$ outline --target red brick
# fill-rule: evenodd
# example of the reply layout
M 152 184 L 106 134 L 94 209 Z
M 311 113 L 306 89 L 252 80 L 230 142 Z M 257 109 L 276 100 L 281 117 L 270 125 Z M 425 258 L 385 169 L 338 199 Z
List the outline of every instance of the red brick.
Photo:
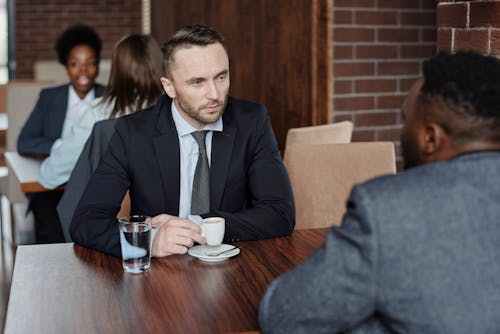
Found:
M 338 115 L 334 113 L 333 122 L 334 122 L 351 121 L 352 123 L 353 119 L 353 115 L 352 114 L 348 114 Z
M 341 7 L 374 7 L 375 4 L 375 0 L 335 0 L 334 7 L 334 8 Z
M 345 46 L 345 45 L 334 46 L 334 53 L 333 55 L 334 59 L 352 59 L 353 57 L 353 47 L 349 45 Z
M 435 12 L 401 12 L 400 15 L 401 19 L 400 24 L 404 26 L 408 25 L 423 26 L 436 26 L 436 16 Z
M 55 59 L 56 55 L 53 48 L 54 42 L 60 33 L 70 25 L 79 22 L 93 26 L 103 41 L 102 58 L 110 58 L 113 46 L 122 36 L 141 31 L 141 0 L 125 0 L 121 1 L 111 0 L 91 0 L 83 1 L 53 0 L 49 1 L 17 0 L 15 8 L 16 22 L 15 36 L 16 62 L 16 79 L 33 78 L 33 63 L 37 60 Z
M 450 29 L 438 29 L 437 36 L 437 47 L 438 51 L 446 51 L 451 52 L 452 50 L 452 30 Z
M 470 2 L 470 27 L 500 27 L 500 2 L 496 1 L 490 1 L 486 2 Z
M 399 82 L 399 90 L 402 92 L 408 92 L 417 79 L 418 77 L 416 76 L 415 78 L 407 79 L 400 79 Z
M 368 28 L 334 28 L 334 40 L 338 42 L 370 42 L 374 41 L 375 35 L 375 30 Z
M 405 1 L 399 0 L 379 0 L 378 3 L 378 7 L 381 8 L 388 8 L 395 9 L 399 8 L 403 9 L 414 8 L 419 8 L 419 1 L 415 0 L 403 0 Z
M 419 29 L 406 29 L 384 28 L 380 28 L 377 32 L 378 37 L 378 41 L 385 42 L 417 42 L 419 39 Z
M 374 97 L 336 97 L 334 100 L 335 110 L 340 111 L 365 110 L 369 110 L 374 108 Z
M 402 107 L 402 104 L 405 98 L 405 95 L 390 95 L 386 96 L 378 96 L 377 99 L 376 108 L 379 109 L 398 109 Z
M 372 45 L 365 46 L 356 46 L 355 51 L 355 57 L 363 59 L 379 59 L 396 58 L 398 54 L 397 46 Z
M 352 93 L 352 81 L 350 80 L 335 80 L 334 85 L 334 94 L 348 94 Z
M 354 129 L 353 133 L 352 134 L 352 142 L 368 142 L 375 141 L 375 131 L 373 130 L 364 130 Z
M 374 25 L 394 25 L 398 23 L 397 12 L 393 11 L 381 12 L 383 11 L 355 11 L 355 24 Z
M 334 74 L 336 77 L 349 76 L 362 76 L 373 75 L 375 67 L 374 63 L 368 62 L 355 62 L 351 63 L 334 63 Z
M 467 4 L 463 3 L 457 4 L 441 4 L 437 6 L 437 27 L 465 27 L 467 23 Z
M 419 62 L 383 62 L 378 64 L 378 75 L 415 75 L 419 73 Z
M 401 45 L 401 57 L 404 58 L 427 58 L 431 57 L 436 54 L 436 46 L 434 45 L 415 45 L 407 46 L 403 45 L 402 47 Z
M 458 29 L 455 31 L 454 42 L 454 51 L 461 50 L 474 50 L 485 54 L 488 50 L 488 45 L 489 41 L 488 36 L 488 30 L 466 30 Z
M 369 80 L 355 80 L 355 93 L 366 93 L 387 92 L 391 92 L 397 90 L 397 81 L 389 79 L 373 79 Z
M 399 141 L 400 139 L 401 129 L 397 128 L 399 129 L 385 129 L 377 130 L 377 140 L 380 141 Z
M 427 29 L 425 28 L 421 28 L 420 31 L 420 41 L 423 42 L 436 42 L 437 33 L 436 28 Z
M 496 55 L 500 55 L 500 30 L 494 29 L 491 32 L 491 43 L 490 41 L 491 54 Z
M 344 10 L 335 10 L 334 13 L 334 24 L 352 24 L 353 20 L 353 15 L 352 11 Z
M 363 113 L 355 114 L 355 125 L 359 127 L 364 126 L 377 126 L 392 125 L 397 124 L 398 117 L 398 113 L 394 112 L 379 112 L 375 113 Z

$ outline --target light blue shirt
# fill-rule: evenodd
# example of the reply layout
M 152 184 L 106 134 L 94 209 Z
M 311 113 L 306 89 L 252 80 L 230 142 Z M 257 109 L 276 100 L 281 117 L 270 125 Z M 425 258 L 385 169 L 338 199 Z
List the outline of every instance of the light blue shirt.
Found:
M 94 99 L 93 103 L 80 113 L 78 119 L 72 121 L 69 125 L 65 123 L 68 127 L 63 137 L 56 140 L 51 148 L 49 156 L 43 162 L 40 169 L 39 182 L 42 186 L 48 189 L 53 189 L 67 182 L 82 150 L 91 132 L 95 122 L 108 118 L 110 113 L 114 106 L 114 100 L 104 104 L 101 103 L 102 97 Z
M 175 103 L 171 103 L 171 110 L 172 115 L 177 131 L 179 140 L 180 158 L 180 186 L 179 209 L 179 218 L 187 218 L 197 223 L 201 223 L 202 218 L 197 215 L 191 215 L 191 200 L 193 179 L 199 154 L 199 148 L 197 143 L 191 133 L 200 131 L 191 125 L 181 116 L 176 108 Z M 208 124 L 201 130 L 207 130 L 206 143 L 205 141 L 209 165 L 211 165 L 211 152 L 213 131 L 223 131 L 223 126 L 222 118 L 213 123 Z

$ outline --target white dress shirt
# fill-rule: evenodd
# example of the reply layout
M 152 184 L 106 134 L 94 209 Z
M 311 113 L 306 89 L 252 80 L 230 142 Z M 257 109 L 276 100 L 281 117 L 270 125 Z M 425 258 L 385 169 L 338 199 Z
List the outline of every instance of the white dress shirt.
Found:
M 180 153 L 180 186 L 179 209 L 179 218 L 187 218 L 197 223 L 201 223 L 202 218 L 197 215 L 191 215 L 191 200 L 193 180 L 199 153 L 199 148 L 197 143 L 191 133 L 199 131 L 182 118 L 176 108 L 175 103 L 171 103 L 171 112 L 178 133 Z M 217 122 L 208 124 L 201 130 L 208 130 L 205 142 L 209 164 L 211 164 L 211 152 L 213 131 L 223 131 L 223 126 L 222 117 Z

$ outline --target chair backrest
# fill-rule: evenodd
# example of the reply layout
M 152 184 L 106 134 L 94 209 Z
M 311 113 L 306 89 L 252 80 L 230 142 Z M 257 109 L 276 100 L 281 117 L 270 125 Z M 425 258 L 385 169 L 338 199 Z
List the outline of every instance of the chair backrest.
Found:
M 291 181 L 296 207 L 296 229 L 326 227 L 334 225 L 339 226 L 345 211 L 346 201 L 354 184 L 385 174 L 392 174 L 396 172 L 394 144 L 390 142 L 368 142 L 366 143 L 329 144 L 297 144 L 289 146 L 285 158 L 285 162 Z
M 6 106 L 8 118 L 8 125 L 6 143 L 6 151 L 17 151 L 17 141 L 20 131 L 34 107 L 38 99 L 40 90 L 45 87 L 50 86 L 53 82 L 23 81 L 10 81 L 6 87 Z M 9 166 L 9 171 L 7 197 L 11 203 L 27 202 L 26 196 L 21 192 L 19 183 L 14 173 Z
M 317 144 L 340 143 L 349 143 L 351 139 L 353 127 L 353 122 L 348 121 L 341 122 L 323 125 L 294 128 L 289 129 L 287 133 L 284 157 L 286 154 L 287 147 L 297 144 Z

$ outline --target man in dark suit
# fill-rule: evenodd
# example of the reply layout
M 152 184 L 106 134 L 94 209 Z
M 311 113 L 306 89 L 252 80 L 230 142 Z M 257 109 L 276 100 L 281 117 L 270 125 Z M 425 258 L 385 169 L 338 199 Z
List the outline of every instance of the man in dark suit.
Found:
M 378 178 L 354 187 L 348 201 L 348 209 L 341 226 L 330 228 L 325 244 L 300 265 L 277 279 L 268 288 L 260 306 L 260 323 L 263 333 L 375 333 L 387 331 L 401 333 L 500 333 L 500 263 L 497 258 L 500 253 L 500 63 L 497 59 L 470 52 L 459 52 L 453 55 L 442 53 L 423 64 L 424 77 L 413 86 L 403 107 L 404 126 L 401 139 L 407 171 L 395 175 Z
M 263 105 L 228 97 L 229 83 L 229 61 L 223 37 L 211 28 L 199 25 L 182 28 L 166 42 L 163 48 L 166 77 L 160 79 L 168 97 L 161 98 L 155 107 L 118 119 L 108 148 L 87 186 L 75 212 L 70 229 L 72 239 L 79 244 L 118 256 L 121 252 L 116 215 L 125 192 L 129 189 L 132 213 L 154 216 L 152 224 L 158 228 L 153 243 L 153 257 L 184 253 L 195 243 L 205 244 L 198 222 L 204 217 L 219 216 L 226 218 L 225 241 L 249 240 L 287 235 L 293 231 L 295 220 L 293 197 L 288 177 L 281 158 L 266 109 Z M 207 171 L 203 164 L 208 160 L 209 166 L 208 178 L 199 178 L 198 168 Z M 196 137 L 200 133 L 207 138 L 199 144 Z

